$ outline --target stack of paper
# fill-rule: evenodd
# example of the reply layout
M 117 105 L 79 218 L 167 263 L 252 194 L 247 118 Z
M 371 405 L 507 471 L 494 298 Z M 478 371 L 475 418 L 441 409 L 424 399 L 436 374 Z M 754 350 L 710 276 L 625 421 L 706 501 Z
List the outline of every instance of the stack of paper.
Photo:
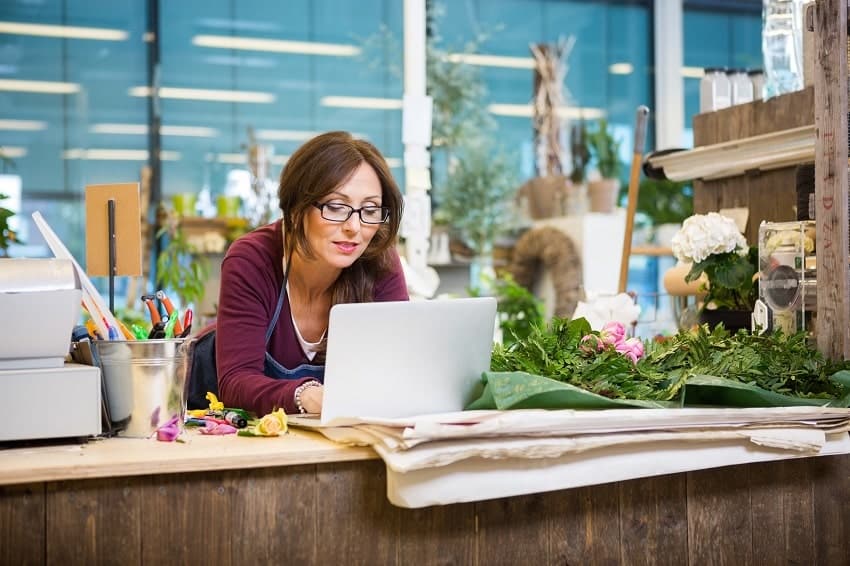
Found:
M 742 409 L 620 409 L 587 411 L 559 410 L 473 411 L 399 419 L 364 418 L 349 427 L 320 427 L 310 420 L 291 416 L 291 425 L 314 428 L 336 442 L 372 446 L 387 464 L 389 501 L 402 507 L 418 507 L 517 495 L 742 463 L 850 452 L 850 409 L 811 407 L 785 407 Z

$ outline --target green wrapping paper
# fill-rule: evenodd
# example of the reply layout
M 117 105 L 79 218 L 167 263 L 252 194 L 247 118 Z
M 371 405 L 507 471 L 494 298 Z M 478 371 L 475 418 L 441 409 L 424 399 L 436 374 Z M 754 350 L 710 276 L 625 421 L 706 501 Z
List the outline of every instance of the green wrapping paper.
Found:
M 708 405 L 730 407 L 770 407 L 793 406 L 819 406 L 846 407 L 850 406 L 850 392 L 839 398 L 811 398 L 788 395 L 771 391 L 752 385 L 720 377 L 705 375 L 699 375 L 688 379 L 684 388 L 685 392 L 684 405 L 689 406 L 703 406 Z M 850 391 L 850 372 L 845 370 L 836 373 L 829 378 L 845 387 L 845 391 Z
M 470 404 L 466 409 L 600 409 L 623 408 L 677 408 L 681 403 L 620 399 L 611 399 L 553 379 L 523 372 L 485 372 L 482 377 L 484 388 L 481 396 Z M 805 406 L 821 406 L 850 407 L 850 393 L 840 398 L 829 399 L 800 397 L 782 394 L 744 383 L 714 376 L 700 375 L 688 379 L 684 387 L 683 405 L 689 406 L 756 407 Z M 831 378 L 850 392 L 850 370 L 835 373 Z
M 549 409 L 600 409 L 623 408 L 665 408 L 678 407 L 679 403 L 608 398 L 562 382 L 545 377 L 522 372 L 485 372 L 482 377 L 484 388 L 482 395 L 470 404 L 466 409 L 530 409 L 534 408 Z

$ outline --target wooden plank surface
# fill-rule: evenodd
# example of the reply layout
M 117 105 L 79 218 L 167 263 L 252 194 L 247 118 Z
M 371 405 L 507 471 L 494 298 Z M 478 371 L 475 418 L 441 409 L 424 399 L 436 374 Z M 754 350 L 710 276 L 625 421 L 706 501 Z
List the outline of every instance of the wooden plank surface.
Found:
M 850 456 L 844 455 L 811 460 L 813 486 L 814 534 L 813 542 L 814 556 L 806 563 L 822 565 L 845 565 L 850 564 L 850 512 L 848 512 L 848 501 L 850 501 Z
M 0 450 L 0 485 L 42 481 L 186 472 L 210 469 L 238 469 L 374 459 L 378 456 L 368 447 L 349 447 L 329 441 L 317 433 L 301 430 L 291 430 L 288 434 L 270 438 L 248 438 L 234 436 L 204 436 L 192 431 L 184 435 L 185 443 L 159 442 L 153 439 L 116 438 L 85 443 L 32 447 L 11 448 Z
M 843 0 L 818 0 L 814 14 L 815 40 L 815 129 L 816 133 L 815 174 L 816 229 L 817 233 L 817 317 L 816 326 L 818 350 L 831 359 L 850 359 L 850 284 L 848 280 L 848 138 L 847 1 Z
M 688 557 L 687 539 L 688 525 L 686 497 L 686 483 L 684 474 L 678 474 L 630 481 L 620 483 L 620 525 L 621 564 L 652 564 L 676 566 L 687 563 Z
M 777 221 L 787 221 L 796 219 L 796 171 L 794 166 L 776 170 L 739 176 L 713 181 L 694 181 L 694 212 L 705 213 L 731 207 L 749 207 L 750 214 L 745 235 L 751 245 L 757 245 L 758 227 L 762 220 Z M 761 101 L 738 105 L 715 112 L 696 115 L 693 120 L 695 146 L 709 145 L 814 124 L 814 90 L 810 87 L 800 91 Z
M 231 558 L 231 539 L 240 535 L 240 526 L 231 519 L 232 508 L 231 499 L 233 487 L 225 475 L 218 473 L 197 473 L 154 476 L 135 479 L 141 487 L 141 523 L 143 534 L 141 552 L 143 564 L 214 564 L 222 566 L 233 564 L 241 566 L 243 561 L 233 562 Z
M 687 473 L 688 563 L 693 564 L 710 564 L 740 566 L 759 563 L 753 561 L 752 548 L 753 525 L 751 521 L 749 495 L 749 466 L 742 465 Z
M 620 556 L 620 530 L 618 488 L 615 483 L 550 493 L 546 495 L 550 543 L 550 564 L 618 564 Z
M 850 496 L 850 455 L 736 466 L 474 503 L 410 510 L 394 508 L 386 499 L 384 466 L 376 461 L 70 481 L 0 487 L 0 564 L 84 563 L 157 564 L 259 564 L 280 562 L 302 564 L 475 564 L 727 564 L 734 565 L 807 564 L 850 565 L 850 515 L 845 509 Z
M 350 565 L 398 564 L 399 509 L 391 505 L 386 498 L 386 474 L 383 462 L 350 462 L 320 466 L 316 476 L 317 488 L 316 520 L 322 533 L 321 540 L 316 549 L 316 564 L 335 564 L 343 562 Z
M 806 564 L 814 554 L 814 523 L 812 478 L 810 472 L 811 462 L 807 460 L 791 460 L 774 465 L 756 464 L 749 466 L 751 522 L 753 526 L 753 556 L 756 563 L 766 566 L 792 564 Z
M 46 495 L 47 522 L 46 545 L 46 562 L 50 564 L 90 564 L 101 563 L 124 564 L 138 564 L 142 562 L 141 550 L 142 544 L 140 513 L 142 488 L 129 478 L 107 478 L 103 479 L 48 484 Z
M 400 509 L 399 558 L 398 563 L 423 565 L 478 564 L 476 550 L 477 518 L 476 503 L 459 504 L 422 509 Z
M 326 536 L 332 536 L 316 521 L 317 503 L 316 466 L 310 465 L 283 469 L 273 468 L 226 472 L 226 484 L 230 487 L 231 501 L 227 516 L 233 530 L 231 534 L 231 563 L 235 565 L 286 563 L 295 564 L 315 564 L 317 547 Z
M 0 564 L 20 566 L 41 565 L 46 562 L 45 543 L 45 532 L 47 520 L 45 504 L 45 484 L 21 484 L 12 486 L 0 486 Z
M 548 562 L 549 544 L 549 533 L 547 529 L 547 502 L 558 498 L 557 492 L 543 494 L 483 501 L 476 503 L 477 528 L 477 564 L 544 564 Z M 518 521 L 517 517 L 523 517 L 523 521 Z

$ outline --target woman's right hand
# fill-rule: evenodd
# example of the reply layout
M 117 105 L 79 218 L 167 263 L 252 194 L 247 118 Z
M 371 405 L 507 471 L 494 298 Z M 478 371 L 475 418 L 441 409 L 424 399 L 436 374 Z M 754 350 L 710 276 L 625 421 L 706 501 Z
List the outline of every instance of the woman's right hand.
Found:
M 300 398 L 302 406 L 307 413 L 316 414 L 321 413 L 323 398 L 323 386 L 319 385 L 318 386 L 308 387 L 301 392 Z

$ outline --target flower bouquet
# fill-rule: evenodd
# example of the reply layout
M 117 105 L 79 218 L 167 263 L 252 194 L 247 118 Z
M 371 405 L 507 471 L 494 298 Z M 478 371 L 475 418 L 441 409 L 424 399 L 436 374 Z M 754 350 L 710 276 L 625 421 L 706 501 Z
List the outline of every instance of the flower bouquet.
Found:
M 636 338 L 626 338 L 623 325 L 609 323 L 600 331 L 593 331 L 585 319 L 566 320 L 555 317 L 546 327 L 535 327 L 527 337 L 507 346 L 498 345 L 494 348 L 490 370 L 482 375 L 482 393 L 466 409 L 557 409 L 674 408 L 682 406 L 767 407 L 801 405 L 850 407 L 850 361 L 832 361 L 809 347 L 804 332 L 788 335 L 781 333 L 756 334 L 741 332 L 732 334 L 722 327 L 697 326 L 662 340 L 642 342 Z
M 751 312 L 758 297 L 758 290 L 755 282 L 758 269 L 758 249 L 749 246 L 732 219 L 711 211 L 711 213 L 694 215 L 685 220 L 681 229 L 672 239 L 673 254 L 680 262 L 691 264 L 690 272 L 685 277 L 685 282 L 694 282 L 704 275 L 707 281 L 704 286 L 705 295 L 703 310 L 726 310 Z

